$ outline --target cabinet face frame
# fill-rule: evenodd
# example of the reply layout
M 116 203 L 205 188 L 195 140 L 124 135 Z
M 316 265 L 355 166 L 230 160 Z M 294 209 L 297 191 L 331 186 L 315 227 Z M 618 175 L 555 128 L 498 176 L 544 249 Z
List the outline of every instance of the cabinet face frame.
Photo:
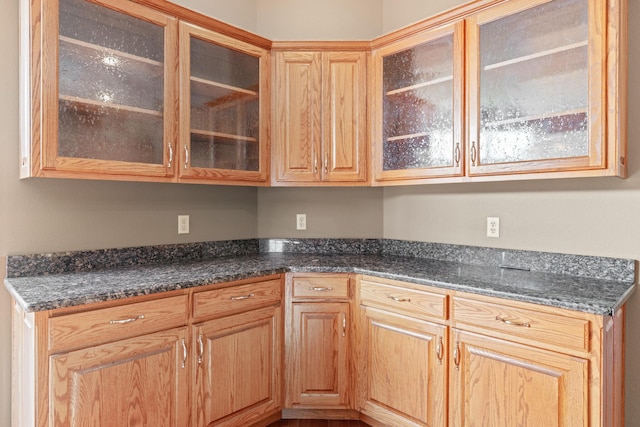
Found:
M 180 51 L 180 79 L 179 149 L 177 150 L 179 179 L 188 182 L 206 182 L 217 181 L 227 184 L 237 184 L 266 183 L 269 175 L 269 142 L 270 88 L 268 75 L 270 67 L 270 55 L 266 50 L 261 48 L 213 31 L 185 22 L 181 21 L 179 27 Z M 191 101 L 190 78 L 191 71 L 190 42 L 192 37 L 257 58 L 259 62 L 259 87 L 258 91 L 259 105 L 259 135 L 257 143 L 259 152 L 258 167 L 257 171 L 197 167 L 191 166 Z
M 372 134 L 372 151 L 371 160 L 374 170 L 374 180 L 380 183 L 427 178 L 443 178 L 460 177 L 464 175 L 465 155 L 464 106 L 464 32 L 465 24 L 462 20 L 458 22 L 434 29 L 426 30 L 421 34 L 407 38 L 380 48 L 373 52 L 373 70 L 372 85 L 370 97 L 373 107 L 370 115 Z M 452 60 L 453 68 L 452 83 L 452 103 L 452 128 L 454 146 L 452 150 L 452 165 L 448 167 L 433 167 L 395 170 L 383 170 L 384 154 L 383 103 L 384 96 L 383 91 L 383 60 L 387 56 L 401 52 L 449 35 L 453 38 Z
M 23 9 L 22 26 L 29 26 L 30 52 L 22 52 L 22 73 L 29 73 L 29 83 L 23 75 L 22 102 L 30 102 L 28 115 L 24 104 L 22 108 L 23 117 L 22 130 L 21 177 L 39 176 L 46 177 L 78 177 L 96 179 L 115 179 L 169 181 L 174 177 L 175 155 L 173 164 L 169 162 L 175 147 L 177 111 L 176 107 L 178 46 L 177 19 L 127 0 L 96 0 L 92 2 L 98 5 L 164 27 L 163 146 L 163 164 L 158 164 L 65 157 L 58 155 L 58 105 L 59 1 L 33 0 L 29 14 L 26 0 L 22 4 Z M 23 29 L 24 37 L 27 30 Z
M 571 157 L 484 164 L 481 157 L 480 140 L 480 93 L 481 87 L 480 74 L 481 70 L 480 57 L 480 26 L 544 4 L 551 0 L 511 0 L 506 3 L 494 6 L 469 17 L 466 34 L 468 111 L 467 175 L 471 177 L 494 175 L 514 175 L 531 173 L 583 171 L 601 171 L 605 176 L 609 167 L 615 172 L 618 161 L 616 139 L 607 142 L 607 94 L 606 63 L 608 55 L 606 41 L 607 13 L 606 0 L 588 1 L 588 19 L 587 24 L 588 58 L 587 62 L 588 78 L 588 104 L 587 108 L 588 128 L 588 155 Z

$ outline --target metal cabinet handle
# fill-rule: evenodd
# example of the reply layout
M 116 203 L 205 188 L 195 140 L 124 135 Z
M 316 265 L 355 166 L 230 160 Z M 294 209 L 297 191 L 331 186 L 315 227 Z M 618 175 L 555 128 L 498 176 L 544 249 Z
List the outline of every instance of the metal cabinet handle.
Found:
M 477 155 L 476 142 L 474 141 L 472 142 L 471 155 L 471 160 L 473 165 L 476 166 L 476 159 Z
M 453 355 L 454 363 L 456 370 L 459 370 L 460 366 L 460 341 L 457 341 L 455 346 Z
M 328 153 L 325 153 L 324 162 L 324 171 L 326 175 L 328 172 Z
M 188 169 L 189 163 L 189 150 L 187 145 L 185 143 L 184 148 L 185 157 L 184 168 L 185 170 Z
M 314 173 L 317 173 L 318 171 L 318 157 L 316 154 L 314 157 Z
M 111 320 L 110 319 L 109 324 L 125 324 L 134 322 L 138 320 L 143 319 L 145 318 L 144 314 L 143 314 L 138 315 L 138 316 L 130 318 L 118 320 Z
M 181 366 L 184 369 L 186 367 L 187 355 L 187 348 L 186 343 L 184 338 L 182 338 L 181 343 L 182 343 L 183 353 L 183 358 Z
M 346 313 L 343 313 L 342 330 L 342 336 L 345 337 L 346 335 Z
M 505 318 L 501 318 L 500 316 L 496 316 L 495 320 L 496 320 L 508 325 L 520 327 L 524 327 L 528 328 L 532 325 L 528 322 L 518 322 L 513 320 L 509 320 Z
M 400 302 L 409 302 L 411 301 L 410 298 L 406 298 L 391 296 L 386 297 L 393 300 L 393 301 Z
M 168 166 L 167 166 L 169 169 L 172 168 L 173 160 L 173 149 L 172 144 L 169 144 L 169 157 Z
M 331 287 L 309 287 L 309 290 L 321 292 L 326 291 L 330 291 L 334 289 Z
M 199 352 L 197 361 L 199 365 L 200 363 L 201 365 L 202 361 L 204 353 L 204 346 L 202 336 L 202 334 L 199 334 L 198 337 Z
M 458 143 L 456 143 L 455 151 L 454 152 L 455 162 L 456 166 L 459 165 L 461 153 L 460 150 L 460 144 Z
M 442 337 L 438 337 L 438 341 L 436 347 L 436 354 L 438 361 L 439 364 L 442 365 L 443 355 L 444 355 L 443 352 L 444 351 L 443 346 L 443 339 Z
M 243 300 L 255 297 L 255 294 L 253 293 L 250 294 L 241 296 L 234 296 L 230 297 L 230 300 Z

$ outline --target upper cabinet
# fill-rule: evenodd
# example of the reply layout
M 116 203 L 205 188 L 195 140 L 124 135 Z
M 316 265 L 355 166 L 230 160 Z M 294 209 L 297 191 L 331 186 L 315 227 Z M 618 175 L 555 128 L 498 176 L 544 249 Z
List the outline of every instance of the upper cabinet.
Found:
M 416 35 L 400 36 L 387 42 L 383 38 L 374 52 L 376 108 L 373 115 L 375 180 L 379 184 L 599 176 L 626 176 L 626 29 L 624 19 L 627 4 L 613 0 L 540 0 L 511 0 L 469 14 L 465 6 L 420 24 Z M 458 24 L 441 27 L 439 23 L 458 19 Z
M 238 30 L 235 38 L 206 29 L 207 25 L 216 28 L 216 22 L 166 2 L 155 2 L 150 7 L 126 0 L 52 0 L 32 3 L 30 26 L 31 53 L 23 58 L 24 70 L 30 70 L 30 82 L 25 81 L 23 99 L 31 101 L 31 111 L 23 109 L 22 177 L 46 176 L 128 180 L 210 182 L 263 185 L 268 181 L 269 51 L 239 39 L 244 35 Z M 179 21 L 184 15 L 197 18 L 201 26 Z
M 362 51 L 291 51 L 275 51 L 275 72 L 273 143 L 273 185 L 363 185 L 367 183 L 367 166 L 366 71 L 367 54 Z
M 375 156 L 375 179 L 380 181 L 438 177 L 461 176 L 464 171 L 463 164 L 464 139 L 462 122 L 463 114 L 463 44 L 464 28 L 462 22 L 391 44 L 376 51 L 375 60 L 373 125 L 376 145 Z
M 91 2 L 83 0 L 33 1 L 30 39 L 32 44 L 30 64 L 24 64 L 23 71 L 30 70 L 30 96 L 23 96 L 23 102 L 31 100 L 31 111 L 23 104 L 23 125 L 22 176 L 77 176 L 103 179 L 118 176 L 122 178 L 161 180 L 173 176 L 176 111 L 174 107 L 176 94 L 177 46 L 177 20 L 140 5 L 121 0 L 111 0 Z
M 269 56 L 266 50 L 188 23 L 180 22 L 180 154 L 179 175 L 181 179 L 195 180 L 252 181 L 266 181 L 268 177 L 268 115 L 269 109 L 268 82 Z

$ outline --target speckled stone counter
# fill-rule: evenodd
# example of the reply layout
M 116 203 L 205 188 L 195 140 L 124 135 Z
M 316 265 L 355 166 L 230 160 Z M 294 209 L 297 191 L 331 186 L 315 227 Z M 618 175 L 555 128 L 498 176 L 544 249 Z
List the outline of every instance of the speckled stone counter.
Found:
M 144 256 L 137 261 L 132 249 L 123 250 L 127 255 L 125 262 L 115 261 L 119 254 L 102 251 L 14 257 L 8 259 L 8 276 L 4 283 L 11 294 L 26 311 L 39 311 L 194 287 L 210 284 L 289 272 L 358 273 L 461 291 L 522 301 L 610 316 L 634 290 L 636 262 L 632 260 L 492 249 L 410 242 L 378 240 L 320 239 L 297 240 L 265 239 L 219 243 L 200 251 L 195 251 L 174 246 L 138 249 Z M 103 261 L 102 265 L 93 260 L 87 264 L 78 261 L 97 253 Z M 178 258 L 157 255 L 165 250 L 182 253 Z M 150 253 L 156 253 L 157 262 L 150 263 L 146 257 Z M 230 255 L 218 248 L 227 246 L 232 251 Z

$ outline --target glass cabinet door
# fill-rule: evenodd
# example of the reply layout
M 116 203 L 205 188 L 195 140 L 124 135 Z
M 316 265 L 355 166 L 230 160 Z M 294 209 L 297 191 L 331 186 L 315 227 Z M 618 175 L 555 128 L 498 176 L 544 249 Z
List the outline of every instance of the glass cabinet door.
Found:
M 462 69 L 463 65 L 462 24 L 460 23 L 412 40 L 383 48 L 376 52 L 377 80 L 376 91 L 381 94 L 376 111 L 381 111 L 381 117 L 376 118 L 377 154 L 376 180 L 458 176 L 462 174 L 464 144 L 462 138 Z
M 266 181 L 266 132 L 261 125 L 261 115 L 267 112 L 267 96 L 262 95 L 267 85 L 264 81 L 266 68 L 267 54 L 264 50 L 187 23 L 180 23 L 181 49 L 181 119 L 181 150 L 180 177 L 206 180 L 217 179 L 228 181 Z
M 45 63 L 45 75 L 57 83 L 57 91 L 46 92 L 44 96 L 45 108 L 43 112 L 44 142 L 43 169 L 98 174 L 161 176 L 173 176 L 173 146 L 175 137 L 174 128 L 176 113 L 173 87 L 175 78 L 170 66 L 177 60 L 177 25 L 174 19 L 128 1 L 115 0 L 92 2 L 84 0 L 62 0 L 52 4 L 53 11 L 58 5 L 56 26 L 44 35 L 51 45 L 44 44 L 45 56 L 57 51 L 57 61 Z M 47 46 L 58 47 L 47 52 Z
M 546 2 L 514 1 L 488 10 L 473 17 L 468 30 L 470 59 L 469 88 L 470 99 L 469 172 L 473 175 L 597 168 L 604 167 L 605 148 L 603 134 L 601 41 L 594 37 L 590 28 L 604 12 L 602 1 L 574 0 L 554 0 Z

